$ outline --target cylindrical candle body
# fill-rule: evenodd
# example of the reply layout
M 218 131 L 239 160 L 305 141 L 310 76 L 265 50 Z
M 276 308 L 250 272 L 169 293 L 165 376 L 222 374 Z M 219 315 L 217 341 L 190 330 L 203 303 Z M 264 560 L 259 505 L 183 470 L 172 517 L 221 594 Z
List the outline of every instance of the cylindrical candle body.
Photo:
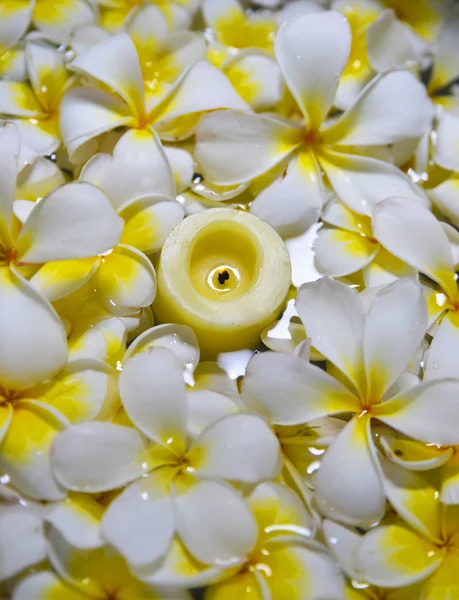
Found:
M 159 322 L 171 322 L 187 324 L 193 328 L 200 343 L 203 358 L 213 358 L 217 353 L 255 347 L 259 342 L 260 332 L 275 319 L 282 307 L 290 286 L 291 274 L 289 255 L 281 238 L 267 223 L 248 213 L 228 208 L 217 208 L 190 216 L 180 223 L 169 235 L 162 249 L 158 271 L 158 290 L 153 308 Z

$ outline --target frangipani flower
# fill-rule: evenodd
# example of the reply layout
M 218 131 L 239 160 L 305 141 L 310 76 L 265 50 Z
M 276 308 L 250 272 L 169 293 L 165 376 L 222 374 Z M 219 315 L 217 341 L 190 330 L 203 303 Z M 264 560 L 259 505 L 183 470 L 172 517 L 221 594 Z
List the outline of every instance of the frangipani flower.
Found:
M 138 6 L 132 13 L 127 21 L 124 29 L 131 37 L 136 47 L 138 55 L 145 87 L 146 102 L 149 106 L 155 97 L 159 98 L 167 91 L 184 70 L 199 60 L 206 58 L 206 47 L 204 36 L 200 33 L 188 31 L 169 31 L 165 18 L 159 8 L 151 4 L 144 4 Z M 73 49 L 78 55 L 90 47 L 110 37 L 109 33 L 105 29 L 92 25 L 78 28 L 72 33 L 71 44 Z
M 165 557 L 176 533 L 194 558 L 205 564 L 231 565 L 244 558 L 256 543 L 256 525 L 249 509 L 237 492 L 221 479 L 253 484 L 277 476 L 280 468 L 279 444 L 263 420 L 254 415 L 230 414 L 207 426 L 192 444 L 187 437 L 188 407 L 181 364 L 169 350 L 155 348 L 138 353 L 126 360 L 120 378 L 120 393 L 127 416 L 138 429 L 105 423 L 93 423 L 66 429 L 55 443 L 52 453 L 54 471 L 60 482 L 70 489 L 96 493 L 129 484 L 107 509 L 102 522 L 103 535 L 128 561 L 130 567 L 147 575 L 156 561 Z
M 92 281 L 108 309 L 114 312 L 119 307 L 133 310 L 151 305 L 156 293 L 156 277 L 154 267 L 145 254 L 152 254 L 159 251 L 171 229 L 184 218 L 184 209 L 175 198 L 175 185 L 171 169 L 163 149 L 155 133 L 148 129 L 128 130 L 120 139 L 113 150 L 113 156 L 106 154 L 96 154 L 82 169 L 79 179 L 98 186 L 107 196 L 124 223 L 120 244 L 114 247 L 110 254 L 103 256 Z
M 58 149 L 61 143 L 58 120 L 59 103 L 63 94 L 72 84 L 74 79 L 68 71 L 64 63 L 64 55 L 49 44 L 39 41 L 27 42 L 25 53 L 27 70 L 31 84 L 24 82 L 0 81 L 0 114 L 17 125 L 23 141 L 39 155 L 49 155 Z
M 254 598 L 269 598 L 273 600 L 285 600 L 287 592 L 289 600 L 332 598 L 341 598 L 343 593 L 343 579 L 336 565 L 323 546 L 311 539 L 314 527 L 312 520 L 299 499 L 293 491 L 277 483 L 267 483 L 258 485 L 248 498 L 248 502 L 257 521 L 259 533 L 256 545 L 239 569 L 228 579 L 207 588 L 204 595 L 205 600 L 232 600 L 236 598 L 247 600 Z
M 426 377 L 431 378 L 458 376 L 459 322 L 457 310 L 459 306 L 459 291 L 455 269 L 456 261 L 452 252 L 452 246 L 441 224 L 427 209 L 405 199 L 393 198 L 385 201 L 376 207 L 373 216 L 373 229 L 375 237 L 390 252 L 429 278 L 432 282 L 424 288 L 429 314 L 429 323 L 440 322 L 431 345 L 426 366 Z
M 73 71 L 109 87 L 113 94 L 99 88 L 79 87 L 69 90 L 62 100 L 60 108 L 60 124 L 63 138 L 71 160 L 80 163 L 82 155 L 88 152 L 87 143 L 101 134 L 119 127 L 139 129 L 154 129 L 162 140 L 176 141 L 190 137 L 203 111 L 229 107 L 245 110 L 247 106 L 239 97 L 223 74 L 206 62 L 200 61 L 185 71 L 172 88 L 160 101 L 156 100 L 152 106 L 146 105 L 141 68 L 135 46 L 129 35 L 121 34 L 101 42 L 89 48 L 74 60 L 70 66 Z M 207 90 L 205 96 L 199 92 L 204 86 Z
M 456 596 L 459 592 L 459 584 L 457 577 L 459 566 L 459 506 L 445 506 L 440 503 L 438 490 L 425 475 L 407 471 L 393 464 L 386 464 L 385 469 L 385 488 L 389 501 L 403 520 L 390 525 L 375 528 L 364 536 L 357 552 L 357 564 L 360 571 L 370 583 L 389 588 L 403 586 L 422 581 L 422 598 L 426 600 L 447 600 Z
M 404 71 L 391 72 L 376 78 L 365 88 L 354 105 L 340 117 L 328 124 L 325 119 L 332 105 L 340 77 L 349 57 L 351 38 L 350 28 L 344 16 L 334 11 L 301 15 L 285 23 L 278 32 L 275 43 L 275 52 L 287 84 L 298 105 L 303 122 L 297 123 L 278 118 L 230 111 L 219 111 L 204 117 L 198 126 L 195 156 L 201 165 L 204 176 L 218 185 L 235 185 L 249 182 L 269 172 L 280 176 L 260 193 L 251 206 L 251 211 L 266 220 L 282 234 L 291 234 L 292 229 L 309 225 L 316 220 L 326 198 L 320 168 L 324 171 L 337 196 L 355 212 L 369 215 L 375 203 L 402 189 L 409 198 L 421 199 L 423 194 L 405 175 L 392 165 L 376 159 L 356 154 L 357 148 L 363 154 L 368 146 L 381 146 L 405 139 L 420 137 L 430 124 L 432 109 L 424 88 L 411 73 Z
M 388 283 L 400 277 L 409 276 L 416 277 L 417 271 L 410 267 L 385 250 L 374 237 L 370 217 L 352 211 L 339 201 L 331 201 L 326 207 L 321 218 L 325 225 L 318 232 L 314 245 L 314 258 L 317 269 L 321 274 L 337 277 L 345 276 L 363 270 L 362 275 L 365 285 L 369 288 Z
M 122 600 L 190 600 L 190 596 L 186 591 L 170 590 L 160 590 L 142 583 L 133 577 L 129 571 L 124 560 L 107 546 L 95 549 L 78 549 L 69 544 L 56 530 L 48 536 L 48 556 L 54 571 L 43 570 L 24 578 L 15 588 L 13 596 L 14 600 L 110 600 L 114 598 Z
M 147 3 L 156 5 L 162 12 L 170 29 L 186 29 L 190 26 L 194 13 L 198 6 L 198 0 L 146 0 Z M 135 10 L 139 3 L 138 0 L 98 0 L 101 12 L 101 25 L 110 32 L 118 32 L 122 27 L 124 22 L 131 12 Z
M 367 315 L 357 293 L 343 284 L 325 278 L 313 283 L 303 285 L 299 290 L 296 306 L 313 346 L 336 367 L 336 378 L 294 356 L 266 352 L 252 360 L 250 376 L 253 383 L 248 390 L 245 383 L 245 402 L 254 410 L 285 425 L 311 421 L 326 415 L 354 415 L 326 451 L 315 479 L 316 497 L 320 511 L 327 516 L 351 524 L 369 525 L 380 520 L 384 513 L 385 502 L 381 469 L 371 433 L 371 420 L 375 418 L 415 439 L 441 444 L 452 444 L 459 438 L 455 422 L 459 407 L 459 380 L 447 379 L 431 381 L 412 387 L 412 375 L 403 376 L 405 370 L 421 343 L 427 328 L 427 311 L 420 284 L 411 279 L 402 279 L 382 289 L 376 296 Z

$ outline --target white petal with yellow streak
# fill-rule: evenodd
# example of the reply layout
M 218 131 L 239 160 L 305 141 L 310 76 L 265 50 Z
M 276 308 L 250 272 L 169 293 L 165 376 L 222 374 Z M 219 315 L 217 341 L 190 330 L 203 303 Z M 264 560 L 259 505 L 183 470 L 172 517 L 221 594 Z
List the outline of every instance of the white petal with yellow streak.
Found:
M 405 66 L 416 61 L 418 52 L 409 26 L 398 19 L 394 11 L 389 9 L 382 12 L 379 16 L 368 28 L 366 37 L 367 41 L 368 56 L 371 64 L 376 71 L 383 72 L 399 67 Z
M 16 191 L 16 198 L 34 202 L 46 196 L 52 191 L 66 182 L 63 172 L 55 162 L 46 158 L 39 157 L 35 162 L 22 170 L 18 177 Z
M 314 243 L 314 251 L 315 263 L 318 270 L 322 274 L 336 277 L 345 276 L 360 270 L 369 264 L 376 255 L 379 249 L 379 244 L 373 240 L 360 234 L 347 231 L 341 229 L 327 228 L 322 228 L 318 233 L 317 237 Z
M 39 563 L 46 559 L 46 544 L 41 517 L 25 506 L 2 504 L 2 509 L 0 513 L 0 547 L 2 551 L 2 559 L 0 569 L 0 581 L 19 575 L 22 571 Z
M 380 443 L 386 455 L 391 461 L 407 470 L 414 471 L 424 471 L 439 468 L 450 460 L 454 452 L 452 448 L 440 448 L 435 445 L 427 445 L 421 442 L 417 442 L 403 436 L 386 434 L 380 436 Z
M 405 527 L 397 525 L 390 525 L 376 528 L 365 535 L 358 551 L 358 560 L 359 566 L 367 581 L 375 585 L 394 588 L 411 584 L 424 579 L 434 572 L 440 565 L 444 557 L 444 550 L 440 549 L 411 530 Z
M 176 193 L 172 194 L 173 197 L 187 189 L 191 184 L 194 172 L 194 159 L 190 152 L 182 148 L 177 148 L 173 146 L 169 146 L 163 148 L 172 170 L 174 180 L 176 189 Z
M 38 400 L 49 405 L 58 411 L 73 423 L 96 419 L 109 418 L 113 416 L 119 407 L 116 385 L 117 379 L 115 370 L 105 363 L 92 359 L 82 359 L 69 362 L 59 374 L 51 383 L 38 386 L 32 390 L 33 396 Z
M 91 257 L 106 251 L 116 245 L 120 238 L 123 222 L 116 214 L 103 192 L 94 186 L 83 182 L 73 182 L 54 191 L 35 206 L 22 229 L 16 244 L 17 262 L 34 263 L 41 263 L 55 260 L 85 258 Z
M 429 478 L 429 474 L 419 473 L 408 471 L 398 465 L 388 461 L 383 462 L 385 492 L 389 501 L 396 511 L 419 535 L 428 539 L 434 543 L 440 543 L 442 539 L 442 517 L 438 491 Z
M 15 195 L 20 145 L 21 140 L 17 128 L 11 124 L 6 124 L 0 130 L 0 187 L 2 191 L 0 198 L 0 241 L 4 247 L 12 247 L 11 231 L 13 212 L 13 203 Z
M 97 146 L 92 140 L 98 136 L 122 126 L 136 124 L 131 111 L 124 101 L 100 89 L 84 87 L 71 88 L 64 96 L 60 103 L 59 122 L 62 139 L 67 149 L 70 161 L 77 163 L 85 162 L 88 158 L 86 154 L 90 156 L 96 152 Z
M 0 329 L 0 382 L 4 387 L 16 389 L 23 389 L 54 376 L 65 363 L 67 355 L 67 345 L 65 332 L 60 319 L 50 304 L 21 277 L 5 267 L 0 267 L 0 313 L 2 317 L 2 325 Z
M 54 443 L 51 454 L 51 459 L 54 473 L 58 480 L 68 489 L 75 491 L 96 493 L 118 488 L 142 476 L 148 468 L 146 452 L 148 444 L 143 436 L 134 429 L 103 422 L 94 422 L 73 425 L 58 436 Z
M 150 122 L 152 122 L 161 139 L 173 141 L 186 138 L 193 134 L 198 120 L 202 113 L 206 111 L 222 109 L 246 110 L 250 108 L 236 92 L 223 73 L 208 63 L 202 60 L 197 62 L 185 71 L 167 97 L 149 116 Z M 200 93 L 201 86 L 205 86 L 208 91 L 205 95 Z
M 268 222 L 282 237 L 292 237 L 302 233 L 318 221 L 321 209 L 325 201 L 326 197 L 321 174 L 316 158 L 312 152 L 300 152 L 297 156 L 293 157 L 279 178 L 261 192 L 252 203 L 250 207 L 251 213 Z
M 283 97 L 285 90 L 281 71 L 274 59 L 267 53 L 253 49 L 249 49 L 241 52 L 223 63 L 222 69 L 241 97 L 257 111 L 269 110 L 277 106 Z
M 436 143 L 433 149 L 433 156 L 434 160 L 437 164 L 445 169 L 455 171 L 459 170 L 458 147 L 459 149 L 459 115 L 452 111 L 445 111 L 440 112 L 437 118 L 437 134 Z
M 427 600 L 448 600 L 453 599 L 459 595 L 459 583 L 457 578 L 457 574 L 459 569 L 459 558 L 455 552 L 450 552 L 444 559 L 434 574 L 425 581 L 422 582 L 422 591 L 423 597 Z
M 356 565 L 357 552 L 361 542 L 361 535 L 355 531 L 331 520 L 325 519 L 322 524 L 323 533 L 330 552 L 336 559 L 348 577 L 358 581 L 360 576 Z
M 380 246 L 378 253 L 370 264 L 365 267 L 362 274 L 365 285 L 367 289 L 376 288 L 393 282 L 403 277 L 410 277 L 414 279 L 418 279 L 418 274 L 417 270 L 396 257 L 384 248 Z
M 193 391 L 187 393 L 186 398 L 188 410 L 187 429 L 187 433 L 194 439 L 200 435 L 208 426 L 227 415 L 239 412 L 240 406 L 223 394 L 214 391 L 202 389 Z
M 344 146 L 375 145 L 385 145 L 412 138 L 418 138 L 427 130 L 433 117 L 433 106 L 423 84 L 409 71 L 398 70 L 377 76 L 366 86 L 351 108 L 329 127 L 322 130 L 326 142 Z
M 363 384 L 363 353 L 362 349 L 365 320 L 363 306 L 356 291 L 343 284 L 327 278 L 323 278 L 315 282 L 302 285 L 298 292 L 295 306 L 314 347 L 344 373 L 354 384 L 356 388 L 361 388 Z
M 136 49 L 132 40 L 127 34 L 119 34 L 90 47 L 73 60 L 69 67 L 78 74 L 91 77 L 106 85 L 119 95 L 129 106 L 133 114 L 140 118 L 144 117 L 144 90 L 141 70 Z
M 46 298 L 52 303 L 68 295 L 77 290 L 87 282 L 92 276 L 100 263 L 100 259 L 93 257 L 94 258 L 52 261 L 43 264 L 30 280 L 31 285 Z
M 145 351 L 134 355 L 125 362 L 119 381 L 119 387 L 123 405 L 129 417 L 140 430 L 151 439 L 159 443 L 173 447 L 177 445 L 183 450 L 182 445 L 186 436 L 187 408 L 185 394 L 185 386 L 181 366 L 176 357 L 169 351 L 163 348 L 156 348 L 149 351 Z
M 9 428 L 0 446 L 0 470 L 10 476 L 12 485 L 31 498 L 49 500 L 58 500 L 64 497 L 65 493 L 52 474 L 49 455 L 49 450 L 57 433 L 67 425 L 68 421 L 56 410 L 43 403 L 32 400 L 24 400 L 16 403 L 12 420 Z
M 256 522 L 247 504 L 235 489 L 225 483 L 209 480 L 199 480 L 192 478 L 182 487 L 175 486 L 174 501 L 177 523 L 177 532 L 189 552 L 197 559 L 205 564 L 221 566 L 230 566 L 244 558 L 253 548 L 257 540 L 258 532 Z
M 13 118 L 9 120 L 16 125 L 20 133 L 22 144 L 21 153 L 25 158 L 26 165 L 32 162 L 27 159 L 26 151 L 35 153 L 40 156 L 46 156 L 51 154 L 57 150 L 61 145 L 60 134 L 58 128 L 57 116 L 53 116 L 48 119 L 33 119 Z
M 97 13 L 96 6 L 89 0 L 41 0 L 34 6 L 33 17 L 33 22 L 37 29 L 41 30 L 56 43 L 66 43 L 71 32 L 74 27 L 95 22 Z
M 78 54 L 79 54 L 88 48 L 110 37 L 110 34 L 104 28 L 91 24 L 83 25 L 74 28 L 69 38 L 69 46 Z
M 395 166 L 383 161 L 366 156 L 360 156 L 327 150 L 323 150 L 318 156 L 318 161 L 328 177 L 331 185 L 339 199 L 355 212 L 364 215 L 371 216 L 373 208 L 378 202 L 394 196 L 410 199 L 424 206 L 429 206 L 429 201 L 424 191 L 413 183 L 409 177 Z
M 12 3 L 3 3 L 0 7 L 0 47 L 2 52 L 15 44 L 20 40 L 26 31 L 29 25 L 33 7 L 33 3 L 28 0 L 17 0 Z
M 436 331 L 427 355 L 424 378 L 426 380 L 440 379 L 446 377 L 457 378 L 459 371 L 459 359 L 458 355 L 459 345 L 459 321 L 455 312 L 449 312 L 444 317 L 440 325 Z
M 45 117 L 43 110 L 38 102 L 30 85 L 24 82 L 16 82 L 0 81 L 0 114 L 16 117 L 35 118 Z
M 178 359 L 182 365 L 182 368 L 194 371 L 199 361 L 199 347 L 196 336 L 191 328 L 185 325 L 173 324 L 163 324 L 149 329 L 135 339 L 126 351 L 123 363 L 125 364 L 130 357 L 140 352 L 147 350 L 151 350 L 156 347 L 165 348 L 171 351 Z
M 399 431 L 417 440 L 443 445 L 455 445 L 459 443 L 459 433 L 454 425 L 455 420 L 459 418 L 459 379 L 432 380 L 406 390 L 402 390 L 398 395 L 383 403 L 373 407 L 373 413 L 375 417 Z
M 131 12 L 126 20 L 127 30 L 137 49 L 140 57 L 149 55 L 154 57 L 168 33 L 168 26 L 164 16 L 159 7 L 153 4 L 141 4 Z
M 188 453 L 190 466 L 199 475 L 206 477 L 224 478 L 228 480 L 254 484 L 267 479 L 273 479 L 277 477 L 281 468 L 281 459 L 279 442 L 271 429 L 264 420 L 254 414 L 232 414 L 224 417 L 207 428 L 192 445 Z
M 170 483 L 174 475 L 174 470 L 163 467 L 127 487 L 110 505 L 103 516 L 102 528 L 105 539 L 125 558 L 132 569 L 141 569 L 152 565 L 164 557 L 170 546 L 174 533 L 176 517 L 170 491 Z
M 439 90 L 455 80 L 459 75 L 459 45 L 456 33 L 459 26 L 459 11 L 454 7 L 446 20 L 436 43 L 432 74 L 429 83 L 429 89 L 431 93 Z
M 310 129 L 316 130 L 320 127 L 333 103 L 340 77 L 348 60 L 351 42 L 351 30 L 345 17 L 338 12 L 330 11 L 329 12 L 304 14 L 288 21 L 281 26 L 275 40 L 275 54 L 288 86 L 304 115 Z
M 126 221 L 121 238 L 121 243 L 132 246 L 147 254 L 158 252 L 162 247 L 170 231 L 184 218 L 185 214 L 183 207 L 179 202 L 167 196 L 157 194 L 136 199 L 119 211 L 119 215 Z
M 381 471 L 376 452 L 371 438 L 370 425 L 370 419 L 366 414 L 351 420 L 326 451 L 315 479 L 315 486 L 318 505 L 322 513 L 329 518 L 334 518 L 348 524 L 368 526 L 380 520 L 384 514 L 385 502 Z
M 43 571 L 27 576 L 20 581 L 15 590 L 15 600 L 47 600 L 52 598 L 54 600 L 87 600 L 89 595 L 66 583 L 56 575 L 50 571 Z
M 64 55 L 52 46 L 44 42 L 28 42 L 26 46 L 26 58 L 29 77 L 36 97 L 42 106 L 45 114 L 57 109 L 62 95 L 71 83 L 70 74 L 66 68 L 64 61 Z
M 426 303 L 421 285 L 413 279 L 404 278 L 382 288 L 377 294 L 367 315 L 365 321 L 363 345 L 367 385 L 367 396 L 375 401 L 381 399 L 386 391 L 393 385 L 407 367 L 423 341 L 428 325 L 428 317 Z
M 404 197 L 394 197 L 384 201 L 375 208 L 373 215 L 373 227 L 375 236 L 382 245 L 393 254 L 433 279 L 441 285 L 445 292 L 455 295 L 457 291 L 457 287 L 454 277 L 454 263 L 450 243 L 446 234 L 437 219 L 428 209 L 410 201 Z
M 156 294 L 156 273 L 151 261 L 141 252 L 134 247 L 118 244 L 110 254 L 102 257 L 99 268 L 96 273 L 94 282 L 108 310 L 116 314 L 118 309 L 122 309 L 126 307 L 134 309 L 151 306 Z
M 45 518 L 47 523 L 59 532 L 69 544 L 76 548 L 83 549 L 91 549 L 100 547 L 105 544 L 100 534 L 100 523 L 105 508 L 89 495 L 85 495 L 69 494 L 66 498 L 49 506 Z
M 249 410 L 259 414 L 273 423 L 281 425 L 295 425 L 328 415 L 340 413 L 353 413 L 359 410 L 358 400 L 346 387 L 319 368 L 310 364 L 298 357 L 275 352 L 266 352 L 259 354 L 255 354 L 248 363 L 246 374 L 242 384 L 242 400 Z
M 459 227 L 459 179 L 455 177 L 452 177 L 431 190 L 429 190 L 429 195 L 433 203 L 440 211 L 444 215 L 448 218 L 454 226 Z
M 120 138 L 113 151 L 111 160 L 105 155 L 96 155 L 82 169 L 80 180 L 89 182 L 100 187 L 108 197 L 116 210 L 133 200 L 146 195 L 159 194 L 175 197 L 175 190 L 172 172 L 166 156 L 157 135 L 148 129 L 142 130 L 129 130 Z
M 249 181 L 265 173 L 278 164 L 291 153 L 301 143 L 301 130 L 275 119 L 248 113 L 239 113 L 232 111 L 219 111 L 203 117 L 197 129 L 195 155 L 205 177 L 220 185 L 232 185 Z M 237 147 L 237 152 L 233 149 Z

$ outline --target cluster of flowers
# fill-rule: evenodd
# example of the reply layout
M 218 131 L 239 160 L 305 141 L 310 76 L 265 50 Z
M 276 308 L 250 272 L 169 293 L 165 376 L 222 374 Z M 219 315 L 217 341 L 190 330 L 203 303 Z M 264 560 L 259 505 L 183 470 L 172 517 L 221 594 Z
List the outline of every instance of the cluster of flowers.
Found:
M 16 600 L 178 600 L 202 596 L 207 600 L 451 600 L 459 595 L 459 291 L 455 269 L 459 259 L 459 103 L 453 86 L 459 75 L 459 11 L 446 0 L 300 0 L 284 3 L 267 0 L 248 7 L 232 0 L 3 0 L 0 4 L 0 308 L 0 597 Z M 155 262 L 169 232 L 187 215 L 222 205 L 248 210 L 269 223 L 285 240 L 314 231 L 315 272 L 295 283 L 284 318 L 266 330 L 242 377 L 236 378 L 217 362 L 202 362 L 193 329 L 179 324 L 154 324 Z

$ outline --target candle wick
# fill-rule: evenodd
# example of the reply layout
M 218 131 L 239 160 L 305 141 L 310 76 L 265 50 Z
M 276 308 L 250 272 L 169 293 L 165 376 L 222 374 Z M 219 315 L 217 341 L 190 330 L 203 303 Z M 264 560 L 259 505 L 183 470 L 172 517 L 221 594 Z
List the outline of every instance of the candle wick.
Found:
M 229 280 L 229 274 L 227 270 L 226 269 L 218 273 L 218 281 L 220 285 L 224 285 L 225 281 L 228 280 Z

